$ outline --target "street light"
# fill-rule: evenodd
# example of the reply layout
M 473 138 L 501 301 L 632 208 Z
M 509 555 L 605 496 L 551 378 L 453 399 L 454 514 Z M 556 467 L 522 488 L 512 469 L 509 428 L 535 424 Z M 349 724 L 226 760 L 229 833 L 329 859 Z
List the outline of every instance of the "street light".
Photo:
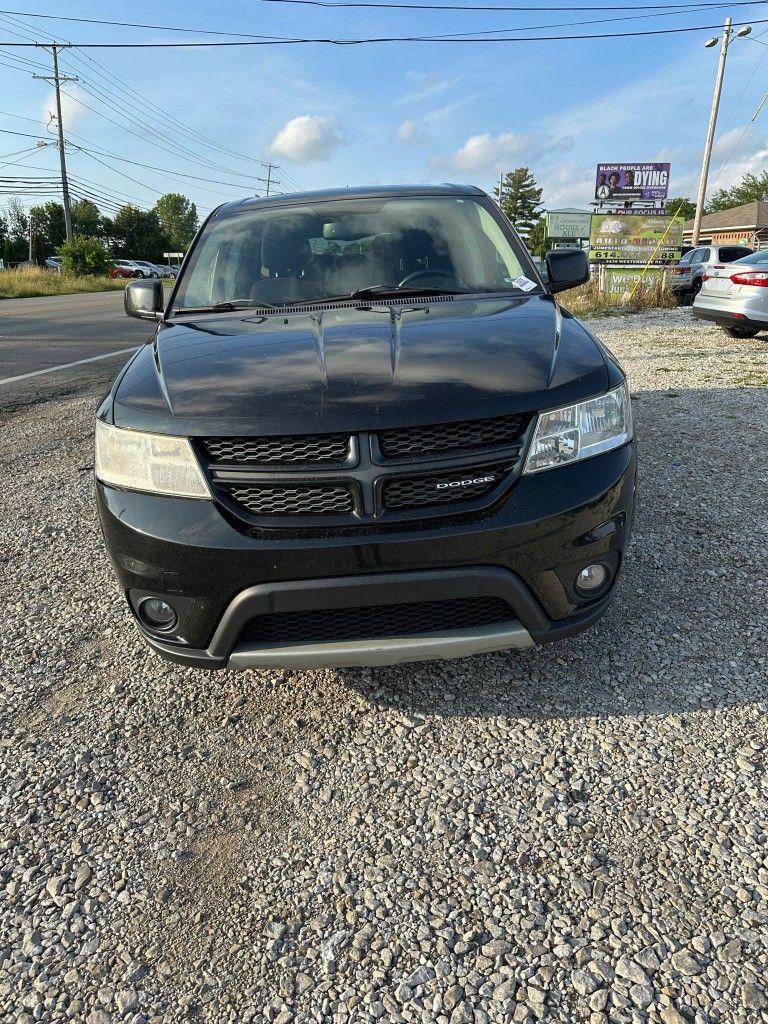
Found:
M 695 247 L 698 243 L 707 185 L 707 181 L 722 88 L 725 67 L 729 44 L 732 37 L 741 38 L 748 36 L 752 30 L 750 25 L 743 25 L 734 33 L 732 29 L 732 20 L 729 16 L 725 22 L 722 37 L 714 37 L 708 40 L 704 44 L 706 48 L 711 48 L 721 43 L 720 54 L 710 117 L 702 163 L 700 179 L 691 244 Z

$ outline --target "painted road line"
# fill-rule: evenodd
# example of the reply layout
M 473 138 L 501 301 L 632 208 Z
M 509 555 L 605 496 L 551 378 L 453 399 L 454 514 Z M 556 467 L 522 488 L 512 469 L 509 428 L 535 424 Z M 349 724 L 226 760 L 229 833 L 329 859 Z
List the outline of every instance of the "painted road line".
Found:
M 0 380 L 0 385 L 7 384 L 26 379 L 74 367 L 129 353 L 135 352 L 139 346 L 116 351 L 64 364 L 54 366 Z

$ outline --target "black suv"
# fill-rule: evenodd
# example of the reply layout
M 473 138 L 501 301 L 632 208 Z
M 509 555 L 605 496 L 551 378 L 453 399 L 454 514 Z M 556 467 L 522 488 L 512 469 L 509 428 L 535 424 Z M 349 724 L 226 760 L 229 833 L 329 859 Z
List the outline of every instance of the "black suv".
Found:
M 98 505 L 109 554 L 143 636 L 159 653 L 184 664 L 208 668 L 375 665 L 528 646 L 574 635 L 600 618 L 611 598 L 630 530 L 636 474 L 629 396 L 624 374 L 610 353 L 552 298 L 552 293 L 580 284 L 590 276 L 583 251 L 561 250 L 548 254 L 546 287 L 515 231 L 486 194 L 472 187 L 442 186 L 336 190 L 230 203 L 211 213 L 193 244 L 166 307 L 161 282 L 136 282 L 125 289 L 128 314 L 158 321 L 156 334 L 128 361 L 97 414 L 95 463 Z

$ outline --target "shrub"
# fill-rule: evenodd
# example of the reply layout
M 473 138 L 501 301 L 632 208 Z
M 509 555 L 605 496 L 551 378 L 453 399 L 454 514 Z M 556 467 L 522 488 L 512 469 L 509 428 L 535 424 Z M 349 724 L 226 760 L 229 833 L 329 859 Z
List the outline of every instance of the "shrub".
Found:
M 106 274 L 109 262 L 106 250 L 98 239 L 88 237 L 76 236 L 71 241 L 63 243 L 59 249 L 59 253 L 62 257 L 62 269 L 68 273 L 91 276 L 98 276 Z

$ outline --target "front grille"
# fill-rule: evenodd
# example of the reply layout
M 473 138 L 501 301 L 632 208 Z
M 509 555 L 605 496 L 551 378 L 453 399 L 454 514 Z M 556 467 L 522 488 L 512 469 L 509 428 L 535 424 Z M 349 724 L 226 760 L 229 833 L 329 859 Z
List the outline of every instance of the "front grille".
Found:
M 354 503 L 351 491 L 345 485 L 331 484 L 281 485 L 270 484 L 220 485 L 219 489 L 231 499 L 252 514 L 271 516 L 351 514 L 354 510 Z
M 350 455 L 350 436 L 346 434 L 287 436 L 244 438 L 240 437 L 205 438 L 200 441 L 201 447 L 212 463 L 278 465 L 345 463 Z
M 461 453 L 488 448 L 498 448 L 515 444 L 524 432 L 530 417 L 526 415 L 510 415 L 494 418 L 408 428 L 384 430 L 377 434 L 380 449 L 385 458 L 394 459 L 417 458 L 434 454 Z
M 378 524 L 385 529 L 398 520 L 406 523 L 474 511 L 498 498 L 503 485 L 508 490 L 519 472 L 526 433 L 533 415 L 526 413 L 451 423 L 368 432 L 342 432 L 301 435 L 213 437 L 197 438 L 194 443 L 216 495 L 251 525 L 260 518 L 262 527 L 277 528 L 282 518 L 287 529 L 311 529 L 313 515 L 322 529 Z
M 279 613 L 256 617 L 246 624 L 240 638 L 241 642 L 280 644 L 363 640 L 376 638 L 409 636 L 488 626 L 512 620 L 514 616 L 506 602 L 499 598 L 463 598 L 392 605 Z
M 427 476 L 422 475 L 390 480 L 384 483 L 382 491 L 382 504 L 386 510 L 408 509 L 447 504 L 466 501 L 486 495 L 497 485 L 502 475 L 500 467 L 454 471 L 450 474 Z

